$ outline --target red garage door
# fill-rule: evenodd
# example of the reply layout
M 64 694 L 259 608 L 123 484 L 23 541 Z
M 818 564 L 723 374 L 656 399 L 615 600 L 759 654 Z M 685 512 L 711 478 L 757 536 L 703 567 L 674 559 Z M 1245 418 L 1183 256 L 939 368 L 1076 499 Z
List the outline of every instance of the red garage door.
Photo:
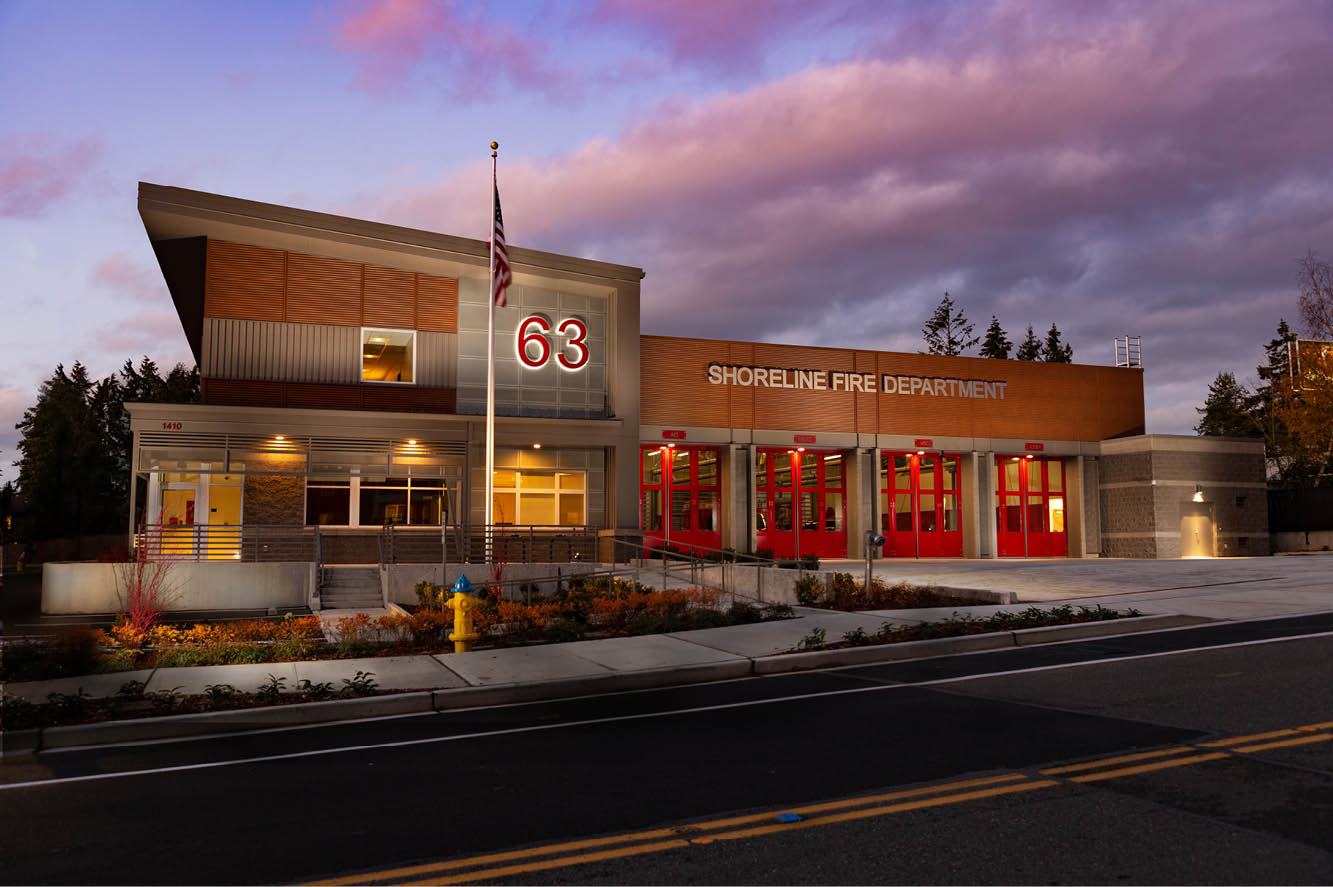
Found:
M 1065 473 L 1062 459 L 1025 456 L 997 456 L 996 461 L 996 500 L 997 552 L 1000 557 L 1067 557 Z

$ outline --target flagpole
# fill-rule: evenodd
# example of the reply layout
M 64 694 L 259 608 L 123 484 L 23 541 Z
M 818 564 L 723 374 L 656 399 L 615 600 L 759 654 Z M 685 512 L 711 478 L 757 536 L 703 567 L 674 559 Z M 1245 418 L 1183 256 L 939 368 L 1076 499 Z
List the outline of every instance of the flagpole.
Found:
M 495 291 L 495 240 L 496 196 L 498 192 L 496 169 L 498 142 L 491 141 L 492 172 L 492 203 L 488 226 L 490 244 L 489 255 L 487 383 L 486 434 L 485 483 L 485 556 L 488 564 L 493 562 L 493 506 L 495 388 L 494 367 Z

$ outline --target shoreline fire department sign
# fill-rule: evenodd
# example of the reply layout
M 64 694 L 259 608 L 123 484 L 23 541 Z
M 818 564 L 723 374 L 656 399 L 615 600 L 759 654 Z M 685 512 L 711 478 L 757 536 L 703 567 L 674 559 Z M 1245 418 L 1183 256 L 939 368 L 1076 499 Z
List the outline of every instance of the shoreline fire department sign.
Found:
M 903 375 L 866 373 L 709 364 L 708 379 L 711 384 L 744 387 L 759 387 L 925 396 L 1004 400 L 1006 381 Z

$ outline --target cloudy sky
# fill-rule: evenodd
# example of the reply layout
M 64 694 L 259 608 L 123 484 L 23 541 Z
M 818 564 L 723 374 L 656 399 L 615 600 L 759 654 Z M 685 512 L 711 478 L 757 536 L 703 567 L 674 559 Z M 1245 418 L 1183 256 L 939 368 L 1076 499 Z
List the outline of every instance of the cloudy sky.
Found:
M 994 313 L 1012 337 L 1057 323 L 1082 363 L 1111 364 L 1114 335 L 1143 335 L 1150 432 L 1189 433 L 1210 379 L 1223 368 L 1249 378 L 1280 316 L 1296 321 L 1295 265 L 1308 249 L 1333 255 L 1333 2 L 931 2 L 776 0 L 589 0 L 585 3 L 353 0 L 319 3 L 0 2 L 0 319 L 0 479 L 14 478 L 14 424 L 56 364 L 82 360 L 97 375 L 147 353 L 165 365 L 191 358 L 135 209 L 135 183 L 143 180 L 475 237 L 486 236 L 489 139 L 501 141 L 500 182 L 510 243 L 645 267 L 643 332 L 916 351 L 922 323 L 946 289 L 982 330 Z

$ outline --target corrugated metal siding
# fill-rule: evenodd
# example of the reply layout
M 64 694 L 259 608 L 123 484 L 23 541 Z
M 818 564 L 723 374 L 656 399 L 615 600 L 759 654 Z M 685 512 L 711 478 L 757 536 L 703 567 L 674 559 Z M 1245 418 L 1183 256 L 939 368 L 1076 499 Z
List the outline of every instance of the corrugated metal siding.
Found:
M 451 388 L 456 387 L 457 364 L 457 334 L 430 332 L 419 332 L 417 336 L 417 380 L 418 385 Z
M 289 253 L 285 318 L 288 322 L 319 323 L 361 326 L 361 312 L 362 265 L 337 259 Z
M 405 329 L 414 328 L 416 313 L 416 275 L 411 272 L 365 265 L 364 297 L 362 311 L 363 325 Z
M 281 320 L 284 302 L 284 282 L 286 254 L 280 250 L 209 240 L 207 253 L 205 283 L 205 312 L 206 316 L 271 320 Z
M 456 333 L 458 329 L 458 279 L 437 277 L 426 274 L 417 274 L 417 300 L 416 329 L 437 332 Z
M 317 324 L 279 323 L 209 317 L 205 319 L 202 373 L 212 378 L 302 382 L 359 383 L 359 327 Z

